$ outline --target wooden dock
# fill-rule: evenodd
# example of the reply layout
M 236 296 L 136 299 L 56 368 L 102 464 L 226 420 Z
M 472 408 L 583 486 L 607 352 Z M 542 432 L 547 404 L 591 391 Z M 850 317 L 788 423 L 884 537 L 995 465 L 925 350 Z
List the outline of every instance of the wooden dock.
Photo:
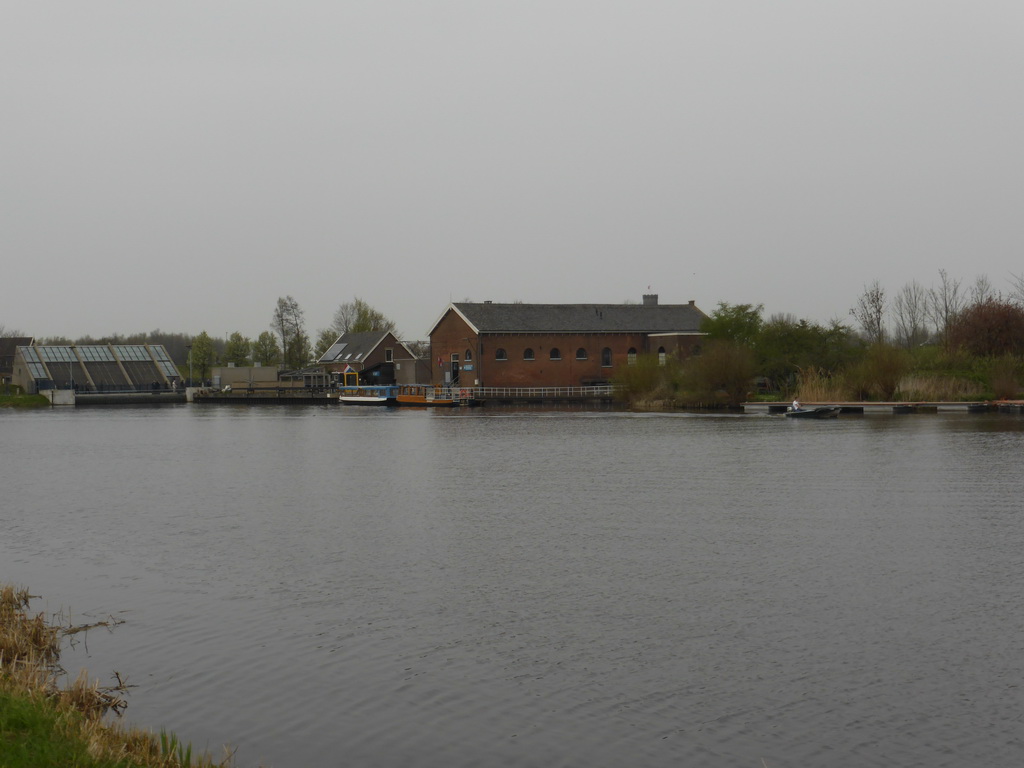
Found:
M 1001 401 L 997 402 L 981 401 L 970 402 L 952 401 L 918 402 L 893 401 L 889 402 L 824 402 L 800 401 L 803 408 L 813 408 L 821 406 L 837 406 L 841 408 L 841 414 L 889 414 L 896 415 L 933 414 L 941 412 L 999 413 L 1024 414 L 1024 401 Z M 742 404 L 744 413 L 758 413 L 781 414 L 786 412 L 792 404 L 788 402 L 748 402 Z
M 609 386 L 583 387 L 489 388 L 480 387 L 452 388 L 462 399 L 475 404 L 542 404 L 565 403 L 610 403 L 614 398 L 614 388 Z M 340 389 L 323 388 L 318 389 L 259 387 L 233 389 L 228 391 L 200 390 L 190 392 L 190 400 L 197 403 L 214 404 L 319 404 L 336 403 Z
M 205 404 L 263 405 L 264 404 L 277 405 L 337 404 L 337 392 L 331 393 L 327 390 L 318 390 L 303 388 L 255 388 L 251 389 L 233 389 L 229 391 L 208 390 L 191 393 L 190 402 Z

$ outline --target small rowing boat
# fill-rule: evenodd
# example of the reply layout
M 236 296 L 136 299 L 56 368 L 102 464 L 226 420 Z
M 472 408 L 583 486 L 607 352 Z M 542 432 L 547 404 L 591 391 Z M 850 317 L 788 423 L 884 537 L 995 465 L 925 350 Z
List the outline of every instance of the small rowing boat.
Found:
M 786 412 L 784 416 L 794 418 L 821 419 L 833 418 L 837 417 L 841 411 L 841 407 L 837 406 L 818 406 L 820 407 L 791 409 Z

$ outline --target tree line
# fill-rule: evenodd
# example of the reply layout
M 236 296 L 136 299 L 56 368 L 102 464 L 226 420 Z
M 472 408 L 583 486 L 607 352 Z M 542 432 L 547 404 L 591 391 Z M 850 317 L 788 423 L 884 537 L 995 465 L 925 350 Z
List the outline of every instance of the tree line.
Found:
M 940 269 L 936 283 L 928 288 L 913 280 L 890 296 L 878 280 L 866 285 L 849 312 L 853 325 L 835 318 L 825 325 L 783 313 L 765 318 L 763 305 L 720 303 L 701 326 L 705 336 L 700 354 L 682 363 L 648 360 L 620 373 L 619 380 L 630 400 L 693 404 L 737 404 L 759 393 L 769 398 L 788 399 L 794 396 L 813 401 L 909 399 L 930 401 L 1017 398 L 1024 380 L 1024 278 L 1014 276 L 1008 292 L 998 292 L 984 275 L 969 286 Z
M 316 342 L 311 342 L 305 326 L 304 312 L 296 299 L 290 295 L 278 298 L 272 313 L 269 330 L 262 333 L 254 341 L 237 332 L 231 334 L 224 345 L 222 353 L 218 353 L 216 341 L 204 331 L 194 338 L 191 350 L 191 363 L 195 378 L 205 379 L 210 368 L 219 360 L 221 364 L 279 366 L 289 370 L 298 370 L 308 366 L 318 359 L 344 334 L 375 331 L 394 332 L 397 326 L 391 319 L 359 297 L 340 304 L 334 314 L 331 324 L 317 332 Z
M 60 336 L 38 339 L 40 345 L 143 344 L 162 344 L 184 374 L 198 380 L 208 380 L 213 366 L 233 364 L 239 367 L 251 365 L 279 366 L 291 370 L 307 367 L 320 357 L 342 334 L 371 331 L 394 332 L 397 326 L 390 318 L 359 297 L 340 304 L 334 314 L 331 324 L 317 332 L 316 342 L 311 342 L 305 326 L 304 312 L 296 299 L 289 295 L 279 298 L 272 312 L 268 329 L 254 339 L 236 331 L 223 338 L 211 336 L 205 329 L 197 335 L 164 332 L 158 329 L 148 332 L 93 337 L 86 335 L 73 340 Z M 21 335 L 18 331 L 0 326 L 0 335 L 13 336 Z

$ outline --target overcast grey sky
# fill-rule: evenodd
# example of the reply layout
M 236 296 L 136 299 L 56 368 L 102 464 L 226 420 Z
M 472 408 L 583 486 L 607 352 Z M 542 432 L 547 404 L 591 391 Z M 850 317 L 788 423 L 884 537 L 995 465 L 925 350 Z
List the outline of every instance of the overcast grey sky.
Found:
M 256 335 L 267 329 L 277 297 L 290 294 L 303 306 L 310 335 L 329 324 L 338 304 L 358 295 L 394 319 L 405 338 L 423 338 L 449 301 L 619 302 L 656 291 L 664 303 L 754 303 L 822 322 L 847 316 L 866 282 L 878 279 L 892 293 L 913 278 L 930 286 L 942 268 L 967 282 L 984 273 L 999 291 L 1024 270 L 1024 2 L 752 2 L 345 0 L 270 2 L 3 2 L 0 36 L 2 324 L 39 336 L 145 331 Z

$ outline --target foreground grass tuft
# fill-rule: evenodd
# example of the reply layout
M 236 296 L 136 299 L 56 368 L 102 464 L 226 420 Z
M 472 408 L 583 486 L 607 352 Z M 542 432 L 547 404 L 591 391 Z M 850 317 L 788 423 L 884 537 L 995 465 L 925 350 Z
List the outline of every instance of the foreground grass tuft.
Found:
M 107 713 L 120 714 L 126 705 L 121 695 L 128 686 L 119 678 L 116 686 L 103 687 L 96 681 L 90 681 L 84 670 L 74 682 L 60 685 L 64 673 L 59 664 L 60 643 L 64 635 L 82 631 L 84 627 L 64 627 L 48 622 L 42 614 L 30 615 L 29 608 L 31 597 L 25 589 L 0 584 L 0 766 L 7 768 L 210 768 L 232 766 L 231 753 L 218 763 L 207 754 L 193 755 L 191 745 L 182 742 L 172 733 L 162 730 L 159 738 L 147 731 L 126 728 L 106 718 Z

